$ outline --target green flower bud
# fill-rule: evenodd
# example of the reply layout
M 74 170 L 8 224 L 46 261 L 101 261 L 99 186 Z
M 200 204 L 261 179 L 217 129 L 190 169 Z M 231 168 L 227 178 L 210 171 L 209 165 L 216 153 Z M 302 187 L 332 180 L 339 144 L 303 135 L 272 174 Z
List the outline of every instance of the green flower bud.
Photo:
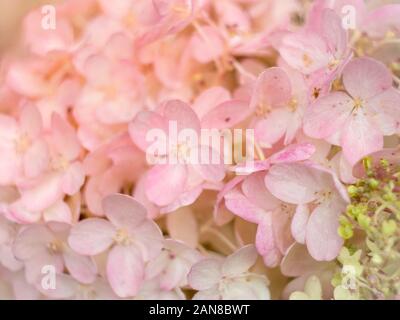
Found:
M 366 229 L 369 227 L 371 220 L 372 219 L 368 216 L 363 214 L 359 214 L 361 215 L 358 215 L 357 220 L 361 228 Z
M 375 265 L 379 265 L 383 263 L 383 260 L 381 256 L 377 254 L 374 254 L 372 257 L 372 261 Z
M 355 186 L 354 185 L 350 185 L 351 186 L 348 186 L 347 190 L 349 195 L 351 196 L 349 197 L 356 197 L 358 194 L 358 188 Z
M 345 240 L 350 239 L 354 234 L 352 226 L 349 224 L 343 224 L 345 225 L 341 225 L 338 229 L 338 232 L 339 236 L 343 238 Z
M 397 225 L 395 221 L 391 219 L 392 220 L 384 221 L 383 220 L 382 227 L 382 231 L 384 235 L 389 236 L 393 235 L 396 231 L 397 227 Z

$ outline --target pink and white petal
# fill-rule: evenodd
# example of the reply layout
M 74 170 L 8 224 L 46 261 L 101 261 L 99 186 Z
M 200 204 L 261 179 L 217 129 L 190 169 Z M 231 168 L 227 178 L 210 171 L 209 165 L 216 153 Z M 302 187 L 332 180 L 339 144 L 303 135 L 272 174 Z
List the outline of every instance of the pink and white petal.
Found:
M 314 144 L 305 142 L 306 143 L 293 144 L 288 146 L 281 151 L 272 155 L 270 159 L 271 163 L 275 164 L 280 163 L 287 163 L 300 161 L 307 160 L 316 153 L 316 148 Z
M 146 220 L 140 225 L 135 228 L 132 236 L 136 239 L 135 243 L 140 252 L 142 256 L 143 261 L 148 261 L 158 256 L 162 249 L 163 245 L 163 238 L 162 233 L 158 225 L 154 221 L 150 220 Z
M 222 275 L 229 277 L 238 276 L 246 272 L 255 264 L 258 257 L 257 251 L 254 245 L 250 244 L 243 247 L 238 250 L 232 254 L 228 256 L 222 265 Z
M 215 86 L 208 89 L 202 92 L 195 100 L 193 104 L 193 108 L 200 120 L 201 119 L 217 106 L 228 100 L 232 99 L 231 98 L 230 92 L 224 88 L 219 86 Z
M 400 92 L 393 88 L 391 88 L 376 96 L 367 102 L 368 108 L 372 110 L 376 113 L 374 118 L 378 124 L 380 129 L 384 135 L 392 135 L 400 131 L 400 108 L 399 104 L 400 98 Z
M 25 275 L 28 282 L 32 284 L 36 283 L 43 278 L 43 268 L 50 266 L 58 273 L 63 271 L 64 267 L 62 256 L 59 254 L 52 254 L 47 250 L 40 252 L 33 256 L 29 259 L 25 261 Z
M 194 203 L 199 197 L 203 191 L 203 185 L 199 185 L 183 193 L 174 201 L 168 205 L 161 208 L 160 207 L 159 213 L 163 214 L 172 212 L 182 207 L 188 206 Z
M 204 145 L 199 145 L 194 151 L 193 149 L 193 154 L 197 156 L 197 159 L 190 159 L 191 166 L 205 181 L 219 182 L 223 180 L 225 176 L 225 166 L 222 158 L 218 151 L 217 151 L 211 147 Z
M 47 250 L 47 244 L 52 242 L 55 238 L 54 236 L 46 226 L 37 224 L 31 225 L 21 231 L 17 236 L 14 242 L 13 246 L 13 250 L 16 258 L 22 260 L 26 260 L 38 255 Z
M 280 251 L 284 255 L 289 247 L 292 245 L 295 240 L 293 239 L 290 228 L 291 220 L 291 213 L 280 209 L 276 209 L 272 214 L 272 222 L 274 235 L 276 246 Z
M 183 279 L 187 278 L 186 277 L 188 272 L 187 267 L 184 262 L 177 260 L 179 259 L 173 259 L 169 264 L 160 277 L 160 288 L 168 291 L 180 286 Z
M 253 110 L 259 105 L 269 107 L 276 107 L 283 106 L 286 102 L 290 100 L 291 96 L 291 85 L 290 80 L 286 72 L 282 68 L 276 67 L 272 67 L 260 74 L 255 84 L 250 104 L 250 109 Z
M 43 128 L 42 118 L 40 113 L 38 109 L 34 106 L 30 104 L 28 104 L 22 109 L 19 120 L 21 129 L 25 133 L 32 139 L 34 139 L 39 136 Z
M 170 204 L 176 200 L 183 193 L 185 189 L 187 178 L 187 169 L 185 165 L 178 164 L 174 165 L 167 164 L 165 165 L 157 165 L 151 168 L 146 177 L 145 187 L 148 199 L 159 206 L 165 206 Z
M 308 205 L 298 205 L 296 209 L 296 211 L 291 224 L 291 232 L 295 240 L 299 243 L 303 244 L 305 243 L 306 231 L 308 221 L 310 212 L 309 211 Z
M 28 210 L 33 211 L 42 211 L 46 209 L 57 201 L 62 198 L 63 192 L 61 186 L 61 182 L 62 176 L 58 173 L 54 173 L 46 176 L 36 185 L 30 188 L 26 188 L 21 187 L 21 202 L 24 207 Z
M 343 239 L 338 235 L 339 221 L 339 217 L 340 211 L 331 203 L 326 202 L 321 204 L 312 212 L 307 224 L 306 239 L 307 248 L 311 256 L 318 261 L 330 261 L 337 257 L 343 244 Z
M 320 190 L 321 186 L 319 185 L 318 176 L 316 176 L 316 171 L 312 168 L 304 164 L 298 163 L 293 163 L 289 164 L 280 164 L 272 166 L 265 177 L 265 183 L 267 188 L 274 196 L 283 201 L 294 204 L 305 204 L 314 201 L 316 198 L 316 193 Z
M 84 183 L 85 178 L 85 174 L 83 166 L 81 162 L 73 162 L 68 168 L 64 174 L 62 178 L 62 182 L 61 183 L 63 192 L 71 196 L 78 192 Z
M 260 173 L 255 173 L 247 177 L 243 182 L 241 188 L 244 195 L 249 201 L 258 207 L 267 211 L 272 211 L 280 205 L 280 201 L 271 194 L 266 187 L 264 182 L 265 174 L 264 172 L 258 172 Z
M 266 212 L 266 211 L 247 199 L 239 189 L 235 188 L 225 194 L 224 198 L 225 200 L 225 205 L 227 209 L 228 209 L 236 215 L 240 217 L 249 222 L 258 223 L 262 217 Z
M 93 282 L 96 278 L 97 272 L 97 267 L 93 259 L 90 257 L 80 255 L 68 248 L 64 251 L 63 256 L 65 265 L 72 277 L 73 277 L 77 280 L 82 283 L 88 284 Z
M 62 155 L 68 160 L 73 160 L 77 158 L 81 150 L 81 146 L 77 136 L 73 127 L 64 119 L 58 114 L 53 113 L 51 120 L 51 128 L 52 126 L 51 139 L 53 145 L 58 151 Z
M 209 258 L 201 261 L 195 264 L 192 268 L 188 275 L 188 282 L 191 287 L 196 290 L 206 290 L 211 288 L 219 282 L 222 276 L 222 270 L 221 272 L 222 264 L 220 260 Z
M 48 208 L 43 212 L 43 219 L 47 222 L 52 221 L 61 222 L 69 224 L 73 223 L 72 222 L 72 214 L 71 209 L 67 204 L 67 203 L 61 200 L 60 200 L 55 203 L 55 204 Z
M 55 283 L 56 284 L 55 288 L 46 289 L 40 284 L 37 285 L 37 287 L 43 295 L 49 298 L 54 299 L 72 299 L 79 290 L 79 283 L 69 275 L 64 274 L 60 273 L 56 275 Z
M 147 215 L 146 210 L 140 203 L 133 198 L 129 196 L 121 194 L 112 194 L 103 199 L 102 204 L 103 210 L 105 214 L 109 220 L 115 227 L 120 228 L 126 228 L 129 230 L 133 230 L 145 220 Z
M 347 161 L 352 165 L 365 156 L 383 148 L 383 134 L 375 126 L 370 123 L 368 118 L 361 112 L 354 113 L 346 124 L 344 130 L 341 141 L 341 145 L 343 149 L 343 153 Z
M 70 247 L 78 253 L 85 255 L 96 255 L 106 250 L 111 246 L 113 242 L 113 238 L 116 232 L 115 227 L 109 222 L 103 219 L 95 218 L 89 218 L 81 221 L 77 224 L 71 228 L 71 231 L 68 240 Z
M 361 99 L 365 101 L 379 94 L 392 87 L 392 77 L 386 66 L 381 62 L 367 57 L 363 57 L 352 60 L 343 70 L 343 82 L 344 86 L 350 95 L 355 98 Z
M 278 108 L 280 109 L 273 110 L 267 117 L 257 121 L 255 128 L 254 127 L 255 133 L 254 131 L 256 141 L 261 145 L 259 146 L 266 148 L 270 148 L 283 137 L 288 127 L 288 121 L 290 116 L 290 112 L 285 108 Z
M 199 291 L 193 296 L 193 300 L 219 300 L 221 299 L 221 295 L 219 291 L 217 286 L 216 285 L 206 290 Z
M 198 135 L 200 132 L 200 121 L 193 109 L 186 103 L 180 100 L 169 100 L 162 105 L 159 110 L 169 123 L 174 122 L 177 124 L 178 135 L 181 130 L 188 129 L 193 129 Z
M 285 61 L 293 68 L 298 70 L 305 74 L 310 74 L 328 65 L 329 61 L 329 57 L 326 42 L 318 34 L 311 32 L 305 33 L 293 33 L 288 35 L 283 38 L 281 47 L 280 48 L 280 52 Z
M 25 224 L 28 223 L 34 223 L 39 222 L 39 221 L 41 217 L 41 211 L 36 211 L 27 209 L 25 205 L 19 200 L 18 200 L 13 203 L 9 205 L 5 212 L 9 214 L 11 220 L 15 220 L 16 222 Z
M 124 298 L 136 296 L 144 280 L 144 264 L 140 253 L 134 246 L 121 246 L 117 245 L 109 252 L 107 263 L 107 277 L 110 284 L 115 293 L 120 297 Z
M 151 132 L 157 130 L 161 133 L 164 133 L 164 137 L 165 141 L 161 141 L 160 143 L 164 143 L 167 145 L 168 128 L 168 124 L 165 118 L 158 114 L 154 112 L 144 111 L 140 111 L 129 125 L 129 133 L 131 138 L 136 145 L 143 151 L 147 151 L 148 147 L 155 142 L 149 140 Z M 160 138 L 162 138 L 161 135 L 160 133 Z
M 342 92 L 333 92 L 315 101 L 306 111 L 304 118 L 304 124 L 303 129 L 306 134 L 311 137 L 321 139 L 327 138 L 337 132 L 341 131 L 353 108 L 354 104 L 353 100 L 346 94 Z
M 240 100 L 230 100 L 222 103 L 218 105 L 202 117 L 201 124 L 202 128 L 217 129 L 223 129 L 230 128 L 238 124 L 246 119 L 250 114 L 250 110 L 248 107 L 248 102 Z
M 281 251 L 277 248 L 276 243 L 274 237 L 274 233 L 272 223 L 272 214 L 268 213 L 263 216 L 263 218 L 259 224 L 257 229 L 256 236 L 255 244 L 258 252 L 263 258 L 264 263 L 268 267 L 274 267 L 278 265 L 282 257 Z
M 323 36 L 327 42 L 330 51 L 339 59 L 344 53 L 347 45 L 347 37 L 346 30 L 342 26 L 342 21 L 337 13 L 333 10 L 329 9 L 325 9 L 322 13 L 321 22 L 322 32 Z
M 39 176 L 47 167 L 49 163 L 49 157 L 48 146 L 44 140 L 38 140 L 32 144 L 29 148 L 24 155 L 23 161 L 24 167 L 24 172 L 27 178 L 34 178 Z
M 294 243 L 288 250 L 282 261 L 280 265 L 281 270 L 284 275 L 290 277 L 298 277 L 302 275 L 307 274 L 314 273 L 326 268 L 328 263 L 314 260 L 307 251 L 307 247 L 298 243 Z
M 23 268 L 24 264 L 19 260 L 15 257 L 12 246 L 3 244 L 4 245 L 0 245 L 0 264 L 1 264 L 9 270 L 14 272 L 19 270 Z

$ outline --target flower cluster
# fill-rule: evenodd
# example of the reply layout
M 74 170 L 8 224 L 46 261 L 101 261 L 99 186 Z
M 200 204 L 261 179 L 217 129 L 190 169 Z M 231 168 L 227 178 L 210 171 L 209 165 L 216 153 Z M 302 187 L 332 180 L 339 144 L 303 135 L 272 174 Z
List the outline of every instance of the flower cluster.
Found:
M 400 298 L 400 173 L 399 169 L 400 99 L 400 5 L 360 0 L 151 0 L 66 0 L 49 10 L 36 9 L 23 18 L 21 39 L 16 48 L 0 55 L 0 298 L 18 299 L 346 299 Z

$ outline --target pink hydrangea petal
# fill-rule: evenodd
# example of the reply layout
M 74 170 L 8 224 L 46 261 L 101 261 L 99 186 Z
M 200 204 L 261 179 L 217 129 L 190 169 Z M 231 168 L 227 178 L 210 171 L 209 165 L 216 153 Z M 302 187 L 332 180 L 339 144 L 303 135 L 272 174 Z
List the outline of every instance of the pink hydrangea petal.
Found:
M 146 194 L 149 199 L 156 204 L 160 206 L 164 206 L 169 204 L 175 200 L 180 196 L 184 190 L 187 178 L 187 170 L 186 166 L 178 164 L 176 165 L 171 165 L 168 164 L 164 165 L 157 165 L 151 168 L 147 175 L 146 182 Z
M 66 267 L 71 275 L 77 280 L 82 283 L 91 283 L 95 280 L 97 272 L 97 267 L 94 261 L 90 257 L 82 256 L 78 254 L 71 250 L 65 250 L 63 256 Z
M 265 214 L 265 210 L 259 207 L 244 196 L 242 192 L 237 189 L 233 189 L 224 195 L 225 201 L 225 207 L 235 214 L 247 221 L 258 223 L 260 220 L 263 214 Z
M 109 220 L 115 227 L 120 228 L 126 228 L 130 230 L 133 230 L 141 223 L 146 219 L 146 210 L 141 204 L 131 197 L 126 195 L 120 194 L 112 194 L 103 199 L 102 204 L 103 210 L 105 214 Z
M 84 183 L 85 177 L 84 169 L 82 164 L 79 162 L 74 162 L 69 166 L 67 170 L 64 174 L 62 178 L 62 188 L 63 192 L 69 195 L 73 195 L 78 192 Z
M 238 250 L 226 258 L 222 266 L 222 274 L 228 277 L 237 276 L 248 271 L 255 263 L 257 259 L 258 255 L 255 246 L 251 244 L 243 247 Z
M 38 255 L 42 252 L 46 250 L 46 245 L 55 239 L 54 235 L 43 225 L 36 224 L 28 227 L 20 233 L 15 240 L 13 247 L 14 254 L 18 259 L 25 260 Z
M 269 192 L 264 183 L 265 173 L 261 172 L 259 173 L 255 173 L 247 177 L 243 182 L 241 188 L 243 193 L 250 202 L 263 209 L 266 211 L 270 211 L 275 209 L 280 203 L 278 199 L 277 199 Z
M 338 255 L 343 243 L 343 239 L 338 235 L 339 221 L 338 214 L 341 212 L 331 203 L 324 203 L 320 205 L 312 212 L 307 225 L 306 238 L 306 244 L 311 256 L 318 261 L 329 261 L 334 259 Z
M 103 219 L 95 218 L 91 218 L 83 220 L 76 225 L 72 227 L 68 240 L 70 247 L 77 252 L 84 255 L 95 255 L 100 253 L 106 250 L 113 242 L 113 238 L 116 232 L 116 230 L 111 223 Z
M 306 33 L 290 34 L 284 37 L 280 51 L 281 55 L 289 65 L 305 74 L 310 74 L 325 66 L 329 63 L 329 59 L 326 42 L 317 34 L 312 32 L 304 32 Z
M 387 90 L 368 101 L 368 107 L 376 113 L 376 120 L 378 124 L 380 129 L 384 135 L 391 135 L 400 132 L 400 108 L 397 101 L 400 101 L 400 91 L 393 88 Z
M 314 260 L 307 251 L 307 247 L 297 243 L 295 243 L 289 248 L 287 253 L 282 260 L 280 267 L 283 274 L 289 277 L 297 277 L 302 275 L 311 273 L 316 272 L 322 269 L 327 267 L 326 263 Z
M 269 213 L 264 215 L 258 226 L 256 236 L 255 244 L 258 252 L 263 258 L 265 265 L 269 267 L 274 267 L 278 265 L 282 257 L 281 253 L 276 245 L 272 223 L 272 215 L 273 214 Z
M 228 100 L 230 100 L 231 96 L 229 91 L 222 87 L 216 86 L 208 89 L 199 94 L 195 100 L 193 104 L 193 108 L 199 118 L 201 119 L 217 106 Z
M 363 157 L 373 152 L 380 150 L 383 146 L 383 135 L 374 124 L 370 123 L 368 118 L 361 112 L 356 113 L 358 114 L 354 114 L 346 124 L 341 141 L 344 155 L 351 165 L 353 165 Z
M 221 262 L 215 259 L 204 259 L 193 266 L 188 276 L 188 280 L 189 284 L 193 289 L 198 290 L 206 290 L 211 288 L 218 283 L 222 275 L 221 266 L 222 268 Z
M 282 68 L 276 67 L 272 67 L 260 74 L 255 84 L 250 104 L 250 109 L 254 109 L 259 105 L 270 107 L 274 107 L 283 106 L 286 102 L 290 100 L 291 94 L 291 85 L 290 80 L 286 72 Z
M 146 151 L 153 141 L 149 141 L 146 137 L 150 129 L 158 129 L 163 132 L 164 132 L 166 137 L 168 134 L 168 125 L 165 119 L 160 115 L 153 112 L 143 111 L 138 113 L 134 119 L 129 125 L 129 134 L 133 141 L 141 150 Z M 165 144 L 167 143 L 165 140 Z
M 153 258 L 159 255 L 163 246 L 162 242 L 163 238 L 162 233 L 159 227 L 155 222 L 151 220 L 145 221 L 135 228 L 133 235 L 137 240 L 137 247 L 140 251 L 144 261 L 148 261 Z
M 29 104 L 23 108 L 21 112 L 19 120 L 22 131 L 26 133 L 29 137 L 33 139 L 37 137 L 41 132 L 43 128 L 42 118 L 40 113 L 38 109 L 34 106 Z
M 49 163 L 49 156 L 47 144 L 44 140 L 37 140 L 26 152 L 24 158 L 24 171 L 25 175 L 29 178 L 34 178 L 40 175 L 47 167 Z
M 350 116 L 354 103 L 348 95 L 342 92 L 334 92 L 317 100 L 317 101 L 308 108 L 304 117 L 304 132 L 311 137 L 322 139 L 330 136 L 336 132 L 338 132 L 342 129 L 347 118 Z
M 216 150 L 211 147 L 203 145 L 200 145 L 195 152 L 198 156 L 198 161 L 195 161 L 191 166 L 195 171 L 201 175 L 204 180 L 216 182 L 222 181 L 225 176 L 225 166 L 222 158 L 220 154 Z
M 249 115 L 248 102 L 240 100 L 230 100 L 222 103 L 218 105 L 205 115 L 201 120 L 202 128 L 219 129 L 223 129 L 232 127 L 238 124 L 246 119 Z
M 52 141 L 54 145 L 61 154 L 68 160 L 72 160 L 77 158 L 79 154 L 81 146 L 75 132 L 74 128 L 59 115 L 54 113 L 52 116 Z
M 295 163 L 290 164 L 279 164 L 271 167 L 265 178 L 266 187 L 274 196 L 283 201 L 294 204 L 303 204 L 308 203 L 316 199 L 316 192 L 318 192 L 320 188 L 316 175 L 316 172 L 311 168 L 306 165 Z
M 110 251 L 107 262 L 107 277 L 113 290 L 118 296 L 123 298 L 132 297 L 137 294 L 144 279 L 144 264 L 140 254 L 133 246 L 121 246 L 117 245 Z
M 262 147 L 269 148 L 279 140 L 283 137 L 288 127 L 288 122 L 290 114 L 286 108 L 281 108 L 274 110 L 265 118 L 258 121 L 255 127 L 255 136 L 256 140 L 260 145 Z
M 376 60 L 369 58 L 363 57 L 352 60 L 343 71 L 343 84 L 350 95 L 354 98 L 358 98 L 363 100 L 367 100 L 383 92 L 392 86 L 392 76 L 384 64 Z
M 293 236 L 298 243 L 304 244 L 305 242 L 306 230 L 309 217 L 309 209 L 307 205 L 298 205 L 296 209 L 296 211 L 291 224 L 291 231 Z

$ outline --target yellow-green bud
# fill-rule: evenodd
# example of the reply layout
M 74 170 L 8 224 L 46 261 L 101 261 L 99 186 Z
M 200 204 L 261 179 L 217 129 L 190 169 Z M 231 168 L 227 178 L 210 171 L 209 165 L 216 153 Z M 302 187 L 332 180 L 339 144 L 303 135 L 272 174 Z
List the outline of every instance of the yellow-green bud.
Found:
M 393 235 L 396 231 L 397 227 L 397 225 L 395 221 L 391 219 L 392 220 L 384 221 L 383 220 L 382 227 L 382 231 L 384 235 L 389 236 Z
M 354 234 L 352 226 L 349 224 L 343 224 L 345 225 L 341 225 L 338 229 L 338 232 L 339 236 L 343 238 L 345 240 L 350 239 Z
M 383 260 L 381 256 L 377 254 L 374 254 L 372 258 L 372 262 L 376 265 L 379 265 L 383 263 Z
M 349 197 L 356 197 L 358 194 L 358 188 L 355 186 L 354 185 L 350 185 L 351 186 L 348 186 L 347 190 L 349 195 L 351 196 Z

